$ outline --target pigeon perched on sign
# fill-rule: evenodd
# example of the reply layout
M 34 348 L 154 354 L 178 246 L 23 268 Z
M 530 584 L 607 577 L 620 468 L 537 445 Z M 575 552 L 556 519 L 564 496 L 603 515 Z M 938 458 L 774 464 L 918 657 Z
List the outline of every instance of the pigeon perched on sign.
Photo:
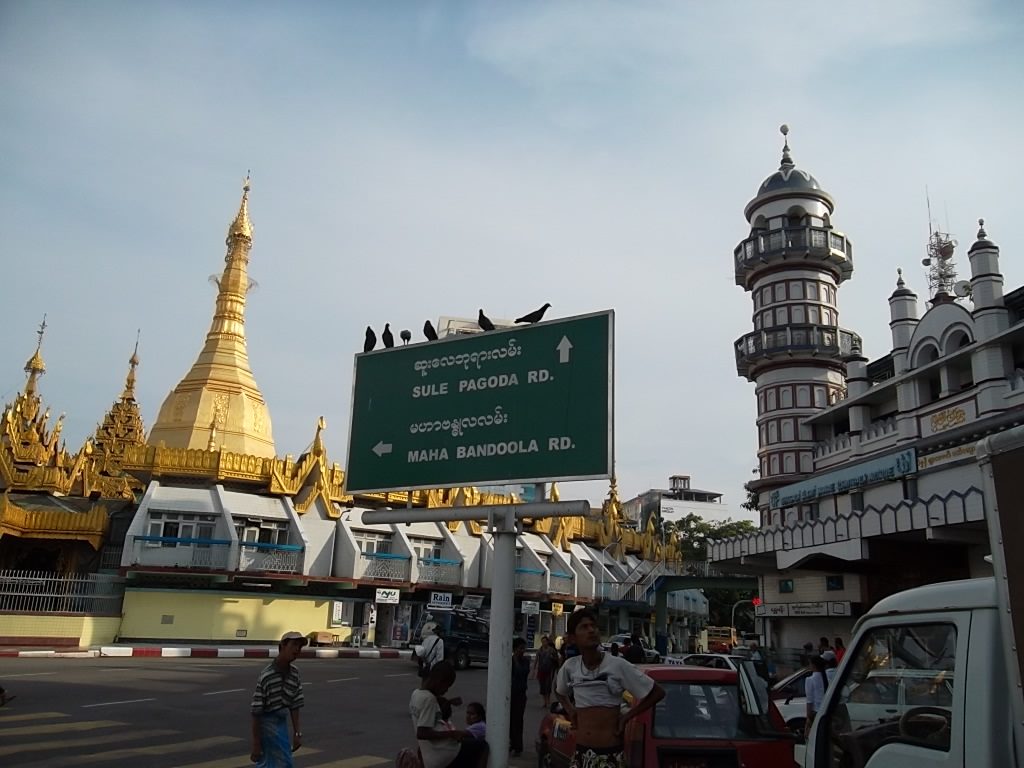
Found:
M 550 303 L 545 303 L 542 307 L 521 317 L 517 318 L 514 322 L 517 324 L 533 324 L 541 321 L 547 309 L 551 307 Z
M 400 333 L 400 337 L 403 343 L 403 345 L 407 345 L 411 340 L 412 336 L 411 332 L 407 329 L 403 329 Z
M 434 341 L 438 340 L 438 335 L 435 329 L 430 320 L 424 322 L 423 331 L 424 335 L 428 341 Z
M 496 329 L 493 323 L 484 313 L 480 308 L 478 316 L 478 326 L 484 331 L 492 331 Z
M 385 328 L 382 333 L 382 338 L 385 348 L 394 348 L 394 338 L 392 333 L 390 330 L 389 324 L 386 323 Z
M 364 348 L 364 352 L 370 352 L 375 348 L 377 340 L 376 335 L 370 326 L 367 326 L 365 335 Z

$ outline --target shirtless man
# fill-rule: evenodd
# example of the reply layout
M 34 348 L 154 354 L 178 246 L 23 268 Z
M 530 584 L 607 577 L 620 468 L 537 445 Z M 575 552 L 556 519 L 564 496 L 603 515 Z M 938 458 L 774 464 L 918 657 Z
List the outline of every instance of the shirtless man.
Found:
M 600 636 L 595 612 L 585 608 L 573 613 L 568 621 L 568 634 L 574 638 L 580 654 L 566 660 L 558 672 L 556 693 L 576 732 L 576 750 L 569 768 L 625 768 L 623 735 L 625 725 L 629 720 L 652 707 L 665 696 L 665 691 L 653 680 L 623 658 L 606 654 L 600 650 Z M 626 690 L 633 696 L 637 703 L 626 711 L 622 712 L 623 694 Z

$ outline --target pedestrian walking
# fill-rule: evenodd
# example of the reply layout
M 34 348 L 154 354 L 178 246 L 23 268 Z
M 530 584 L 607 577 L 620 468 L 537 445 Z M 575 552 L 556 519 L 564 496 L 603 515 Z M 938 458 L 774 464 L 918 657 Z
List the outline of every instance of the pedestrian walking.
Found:
M 665 695 L 665 691 L 651 678 L 621 657 L 614 657 L 601 651 L 597 617 L 593 610 L 585 608 L 573 613 L 568 622 L 568 630 L 574 634 L 581 653 L 564 664 L 559 670 L 556 687 L 556 693 L 572 724 L 576 739 L 575 752 L 569 764 L 574 768 L 620 768 L 625 765 L 624 728 L 628 721 L 656 705 Z M 635 699 L 634 705 L 626 711 L 621 707 L 623 691 L 628 691 Z
M 293 768 L 292 753 L 302 746 L 302 736 L 300 722 L 300 711 L 304 704 L 303 688 L 299 671 L 293 664 L 308 641 L 300 632 L 290 631 L 283 635 L 280 642 L 278 655 L 260 674 L 251 703 L 252 725 L 252 745 L 251 760 L 260 768 Z M 289 739 L 289 718 L 291 735 Z
M 549 709 L 553 680 L 559 665 L 559 655 L 551 643 L 547 635 L 541 637 L 541 646 L 534 658 L 533 673 L 538 681 L 542 698 L 542 706 Z
M 476 739 L 470 731 L 452 729 L 449 723 L 443 718 L 438 699 L 446 694 L 455 681 L 456 673 L 453 665 L 446 660 L 432 666 L 428 676 L 419 688 L 413 691 L 408 705 L 415 731 L 418 746 L 424 768 L 486 768 L 488 746 L 486 741 Z
M 528 694 L 528 683 L 531 670 L 531 663 L 525 656 L 526 642 L 522 637 L 516 637 L 513 642 L 511 685 L 511 702 L 509 732 L 510 753 L 514 756 L 522 755 L 524 747 L 523 742 L 524 718 Z
M 422 654 L 418 655 L 419 665 L 419 676 L 424 679 L 429 676 L 430 668 L 439 663 L 445 659 L 445 649 L 440 627 L 435 625 L 430 634 L 423 639 L 423 643 L 421 647 Z

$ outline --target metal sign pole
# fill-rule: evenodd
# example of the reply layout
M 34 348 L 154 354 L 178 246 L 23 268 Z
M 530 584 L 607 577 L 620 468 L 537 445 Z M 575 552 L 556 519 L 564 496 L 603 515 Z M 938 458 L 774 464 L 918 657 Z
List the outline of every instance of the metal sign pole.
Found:
M 489 768 L 507 768 L 509 756 L 509 730 L 511 703 L 511 661 L 514 630 L 514 595 L 516 544 L 516 524 L 514 516 L 494 514 L 491 529 L 494 546 L 494 558 L 489 635 L 489 653 L 487 689 L 486 697 L 488 718 L 487 740 L 490 747 Z
M 491 587 L 491 609 L 489 625 L 489 655 L 486 704 L 488 721 L 487 740 L 490 747 L 489 768 L 508 768 L 511 697 L 511 654 L 514 629 L 515 571 L 517 520 L 551 517 L 586 517 L 591 513 L 588 501 L 544 502 L 544 484 L 536 484 L 536 492 L 540 502 L 531 504 L 514 504 L 424 509 L 386 509 L 363 513 L 362 520 L 367 523 L 445 522 L 451 520 L 487 520 L 494 544 L 494 564 Z

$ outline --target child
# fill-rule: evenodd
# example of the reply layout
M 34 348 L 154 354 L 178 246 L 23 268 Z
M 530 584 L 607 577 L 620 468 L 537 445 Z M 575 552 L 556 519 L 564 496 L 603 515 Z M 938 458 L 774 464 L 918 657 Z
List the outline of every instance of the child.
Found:
M 473 702 L 467 705 L 465 716 L 467 725 L 466 730 L 473 735 L 474 739 L 485 740 L 486 736 L 486 719 L 484 706 L 478 702 Z

